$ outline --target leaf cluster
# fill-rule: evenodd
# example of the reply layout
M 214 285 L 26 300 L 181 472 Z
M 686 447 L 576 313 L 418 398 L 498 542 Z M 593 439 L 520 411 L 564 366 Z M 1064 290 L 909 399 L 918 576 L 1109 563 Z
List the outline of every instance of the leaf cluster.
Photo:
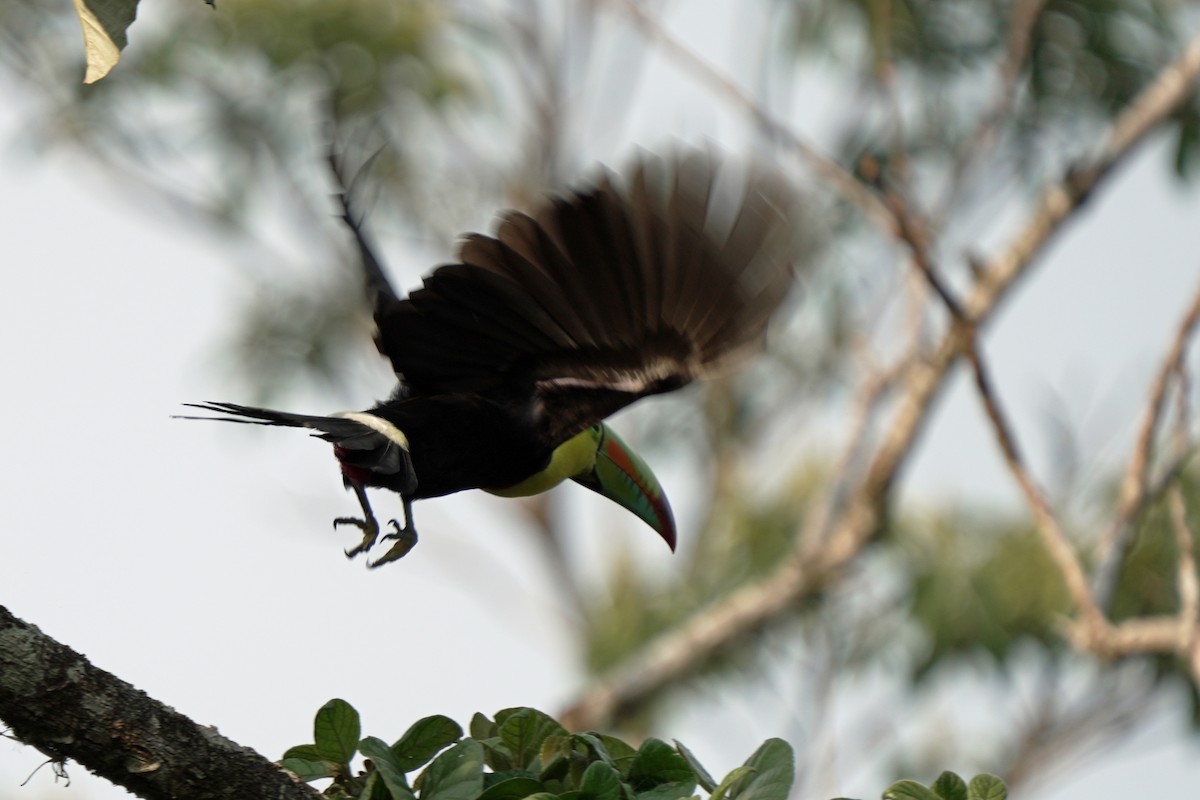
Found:
M 289 748 L 279 764 L 306 782 L 329 778 L 334 781 L 324 792 L 327 797 L 378 800 L 699 800 L 698 789 L 708 794 L 709 800 L 788 800 L 796 774 L 792 747 L 780 738 L 768 739 L 743 763 L 718 782 L 683 744 L 648 738 L 637 748 L 613 736 L 595 732 L 570 734 L 550 716 L 531 708 L 512 708 L 498 712 L 493 719 L 477 713 L 471 721 L 468 735 L 450 718 L 437 715 L 418 720 L 392 746 L 377 737 L 361 738 L 360 715 L 345 700 L 333 699 L 316 713 L 313 743 Z M 1008 790 L 998 777 L 981 773 L 968 783 L 948 770 L 927 787 L 913 780 L 899 780 L 882 793 L 883 800 L 1006 800 Z M 363 769 L 355 773 L 350 763 L 358 755 L 364 756 Z M 421 770 L 410 782 L 408 774 Z
M 779 739 L 768 739 L 746 762 L 717 783 L 683 744 L 670 745 L 658 739 L 647 739 L 637 748 L 615 737 L 599 733 L 570 733 L 549 716 L 532 708 L 513 708 L 498 712 L 493 719 L 476 713 L 467 736 L 456 722 L 438 714 L 418 721 L 391 745 L 374 736 L 362 738 L 359 714 L 345 700 L 333 699 L 316 712 L 313 743 L 292 747 L 279 763 L 303 781 L 334 779 L 325 792 L 327 797 L 372 800 L 668 800 L 690 800 L 700 787 L 713 800 L 786 800 L 794 779 L 794 755 L 791 746 Z M 351 762 L 361 754 L 364 768 L 356 772 Z
M 886 790 L 883 795 L 883 800 L 1007 800 L 1007 788 L 1002 780 L 995 776 L 986 773 L 975 776 L 969 783 L 953 772 L 945 771 L 932 783 L 927 787 L 915 781 L 909 780 L 898 781 Z

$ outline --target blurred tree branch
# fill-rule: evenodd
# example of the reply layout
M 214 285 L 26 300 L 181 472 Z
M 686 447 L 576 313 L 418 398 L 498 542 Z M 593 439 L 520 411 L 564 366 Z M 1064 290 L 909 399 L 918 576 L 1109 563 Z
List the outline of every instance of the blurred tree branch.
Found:
M 861 480 L 834 517 L 830 535 L 819 541 L 798 540 L 790 556 L 768 575 L 737 590 L 655 640 L 585 690 L 562 716 L 565 723 L 579 730 L 609 725 L 669 688 L 732 645 L 793 611 L 801 600 L 822 590 L 857 556 L 880 528 L 893 484 L 955 363 L 972 351 L 976 329 L 982 326 L 1048 243 L 1117 164 L 1129 156 L 1144 137 L 1187 100 L 1200 70 L 1200 37 L 1196 35 L 1177 58 L 1112 122 L 1094 157 L 1080 162 L 1047 187 L 1021 230 L 999 254 L 977 268 L 974 283 L 931 356 L 912 350 L 904 358 L 906 368 L 896 387 L 897 406 Z M 1116 647 L 1119 652 L 1150 651 L 1165 638 L 1171 651 L 1178 640 L 1176 620 L 1128 622 L 1106 639 L 1106 647 Z M 1048 538 L 1078 602 L 1085 603 L 1086 588 L 1075 555 L 1055 525 Z M 1038 503 L 1042 525 L 1053 519 L 1044 503 Z

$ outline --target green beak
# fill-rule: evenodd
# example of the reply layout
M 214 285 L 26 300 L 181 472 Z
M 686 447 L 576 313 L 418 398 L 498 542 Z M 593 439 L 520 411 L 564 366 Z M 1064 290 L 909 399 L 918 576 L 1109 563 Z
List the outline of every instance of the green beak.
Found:
M 604 424 L 595 427 L 597 444 L 595 463 L 591 471 L 572 477 L 576 482 L 612 500 L 637 515 L 661 536 L 674 552 L 676 545 L 676 531 L 672 511 L 659 483 L 647 464 L 621 440 L 618 435 Z

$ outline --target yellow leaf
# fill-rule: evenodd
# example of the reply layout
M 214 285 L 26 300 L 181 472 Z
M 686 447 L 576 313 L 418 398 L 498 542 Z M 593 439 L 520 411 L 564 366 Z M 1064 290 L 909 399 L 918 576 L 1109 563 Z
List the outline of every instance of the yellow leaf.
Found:
M 126 30 L 136 17 L 137 0 L 73 0 L 82 25 L 87 66 L 84 82 L 89 85 L 104 77 L 115 66 L 126 43 Z

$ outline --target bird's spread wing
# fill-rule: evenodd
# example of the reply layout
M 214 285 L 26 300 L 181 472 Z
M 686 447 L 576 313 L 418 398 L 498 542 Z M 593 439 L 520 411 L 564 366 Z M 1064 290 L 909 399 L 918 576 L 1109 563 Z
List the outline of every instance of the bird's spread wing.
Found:
M 352 197 L 356 183 L 379 153 L 375 153 L 355 175 L 349 174 L 336 149 L 331 149 L 327 158 L 333 178 L 339 188 L 334 197 L 338 202 L 341 219 L 353 235 L 359 252 L 359 262 L 368 303 L 377 321 L 400 300 L 390 281 L 363 227 L 361 213 L 354 208 Z M 381 340 L 377 334 L 376 343 L 383 355 L 388 356 L 383 350 Z
M 779 181 L 753 169 L 727 185 L 712 155 L 696 153 L 665 163 L 643 156 L 623 187 L 607 172 L 591 185 L 551 201 L 531 216 L 513 212 L 503 218 L 495 236 L 471 235 L 462 243 L 460 263 L 438 267 L 409 298 L 377 304 L 378 344 L 411 392 L 418 394 L 475 393 L 504 402 L 524 403 L 548 443 L 556 444 L 642 396 L 678 388 L 761 339 L 768 319 L 790 289 L 793 273 L 786 247 L 791 196 Z

